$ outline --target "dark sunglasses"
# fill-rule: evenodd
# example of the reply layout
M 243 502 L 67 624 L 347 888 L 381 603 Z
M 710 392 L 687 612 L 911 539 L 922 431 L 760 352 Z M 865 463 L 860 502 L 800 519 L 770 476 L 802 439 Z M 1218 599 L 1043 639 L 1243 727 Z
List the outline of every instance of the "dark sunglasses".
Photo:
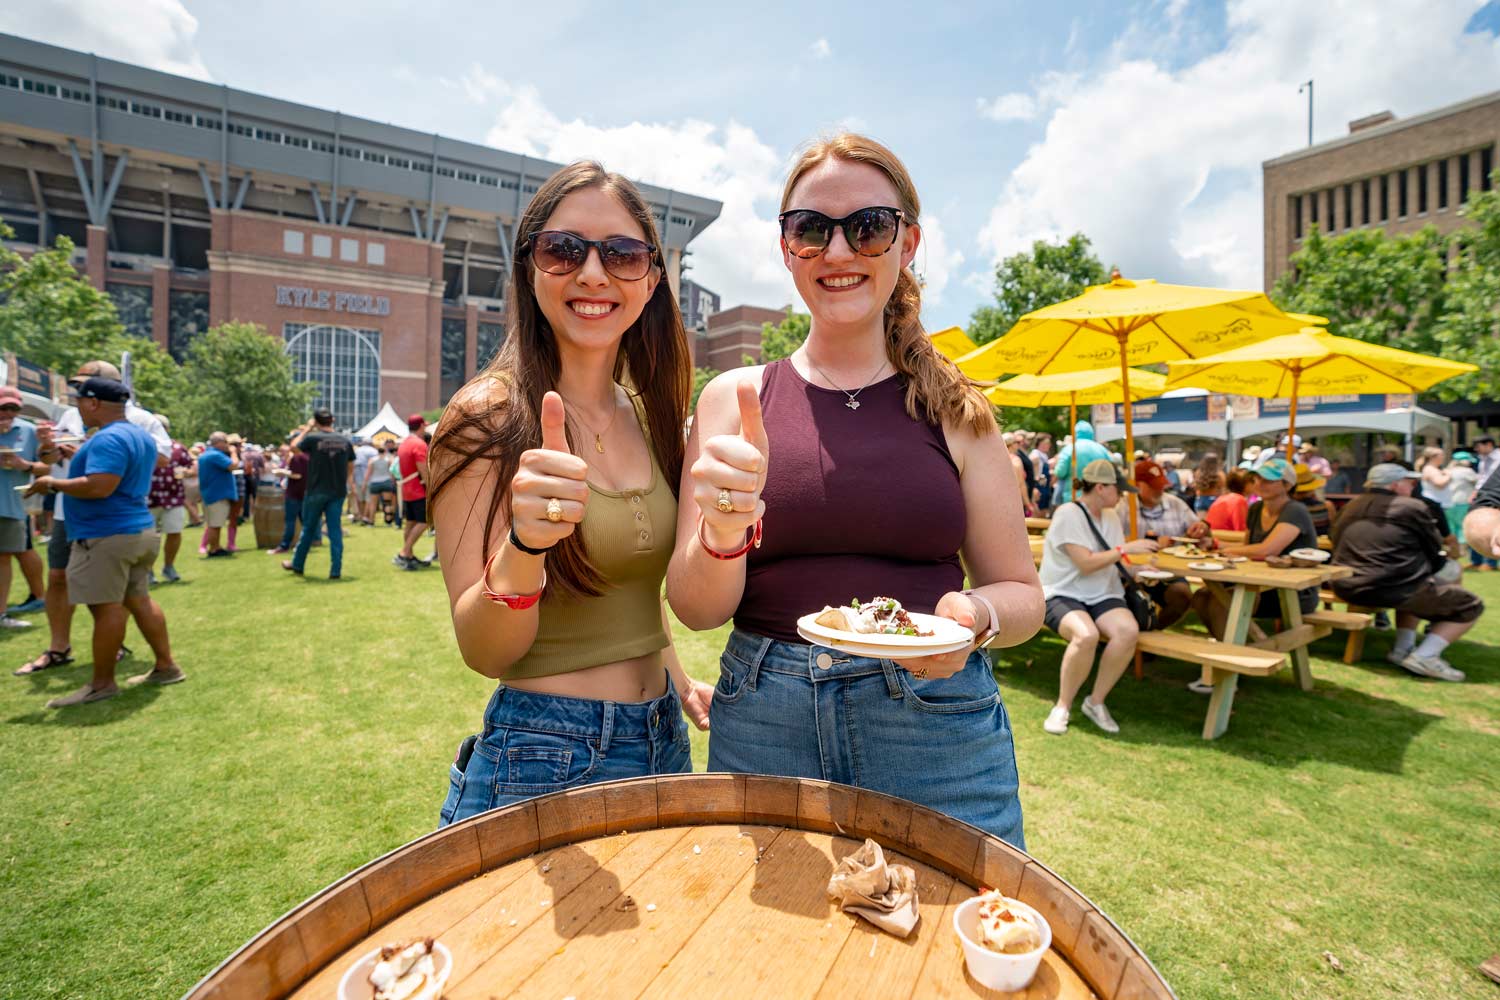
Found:
M 904 213 L 898 208 L 875 206 L 860 209 L 838 220 L 813 210 L 803 209 L 782 212 L 779 217 L 782 238 L 791 253 L 804 260 L 820 256 L 831 242 L 835 229 L 842 229 L 846 242 L 860 255 L 874 257 L 885 255 L 894 245 Z
M 602 240 L 587 240 L 565 231 L 539 231 L 523 244 L 521 252 L 530 255 L 538 268 L 550 274 L 563 275 L 573 272 L 584 264 L 591 249 L 597 250 L 602 265 L 609 274 L 621 280 L 637 280 L 643 278 L 658 261 L 657 248 L 640 240 L 627 237 L 613 237 Z

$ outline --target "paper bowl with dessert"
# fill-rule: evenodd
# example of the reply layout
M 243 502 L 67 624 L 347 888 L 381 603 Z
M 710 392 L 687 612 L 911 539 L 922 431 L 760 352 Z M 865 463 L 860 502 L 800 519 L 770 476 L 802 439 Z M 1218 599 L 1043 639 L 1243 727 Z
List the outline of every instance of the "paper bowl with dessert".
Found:
M 446 946 L 431 937 L 414 941 L 387 944 L 364 955 L 346 971 L 339 984 L 338 1000 L 439 1000 L 453 969 L 452 955 Z
M 962 946 L 968 971 L 982 985 L 992 990 L 1011 991 L 1023 990 L 1031 983 L 1052 940 L 1052 930 L 1043 916 L 1031 907 L 996 890 L 990 890 L 957 905 L 954 912 L 954 927 Z
M 1331 558 L 1331 552 L 1317 548 L 1303 547 L 1291 550 L 1285 554 L 1292 565 L 1300 567 L 1320 567 Z
M 877 596 L 866 602 L 857 598 L 840 607 L 827 606 L 823 610 L 802 616 L 797 622 L 798 633 L 809 642 L 860 655 L 881 658 L 896 658 L 935 655 L 964 649 L 974 641 L 974 631 L 948 618 L 908 611 L 894 598 Z

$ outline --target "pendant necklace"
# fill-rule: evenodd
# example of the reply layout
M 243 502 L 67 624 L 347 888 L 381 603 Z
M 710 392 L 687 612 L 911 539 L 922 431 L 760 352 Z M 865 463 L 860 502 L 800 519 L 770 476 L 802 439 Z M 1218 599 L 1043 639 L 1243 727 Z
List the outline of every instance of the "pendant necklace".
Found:
M 887 361 L 883 359 L 880 365 L 860 388 L 851 392 L 843 388 L 833 380 L 807 356 L 808 364 L 832 386 L 847 397 L 845 406 L 852 410 L 857 410 L 861 405 L 857 398 L 860 393 L 871 384 L 883 372 Z
M 564 401 L 568 403 L 571 409 L 569 415 L 576 418 L 588 431 L 594 435 L 594 446 L 598 454 L 605 454 L 605 449 L 602 442 L 602 435 L 609 432 L 613 425 L 618 411 L 617 405 L 612 409 L 610 417 L 603 430 L 599 432 L 580 417 L 578 408 L 564 397 Z

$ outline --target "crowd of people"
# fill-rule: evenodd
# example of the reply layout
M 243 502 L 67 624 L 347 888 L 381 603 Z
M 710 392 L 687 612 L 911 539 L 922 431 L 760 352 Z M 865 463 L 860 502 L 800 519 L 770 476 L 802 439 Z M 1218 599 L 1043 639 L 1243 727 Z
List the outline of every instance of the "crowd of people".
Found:
M 1039 572 L 1047 607 L 1046 625 L 1066 641 L 1058 699 L 1043 727 L 1052 734 L 1066 732 L 1076 696 L 1099 658 L 1094 687 L 1081 704 L 1084 715 L 1108 733 L 1119 729 L 1103 702 L 1135 653 L 1138 620 L 1126 606 L 1127 587 L 1138 585 L 1154 605 L 1154 627 L 1167 628 L 1192 611 L 1213 636 L 1224 639 L 1229 609 L 1212 589 L 1194 589 L 1181 576 L 1144 582 L 1128 555 L 1149 555 L 1175 541 L 1190 541 L 1221 556 L 1263 560 L 1327 541 L 1334 563 L 1354 569 L 1354 575 L 1330 584 L 1339 601 L 1376 612 L 1376 627 L 1395 625 L 1396 637 L 1387 659 L 1413 674 L 1443 681 L 1462 682 L 1466 676 L 1441 656 L 1449 644 L 1468 631 L 1483 611 L 1483 601 L 1462 585 L 1461 551 L 1468 548 L 1470 569 L 1483 572 L 1495 568 L 1490 533 L 1466 547 L 1462 527 L 1473 506 L 1493 507 L 1500 496 L 1500 477 L 1483 493 L 1500 463 L 1492 438 L 1476 439 L 1472 451 L 1426 446 L 1412 465 L 1393 446 L 1378 449 L 1375 462 L 1356 484 L 1349 469 L 1295 435 L 1272 446 L 1248 446 L 1233 468 L 1210 450 L 1185 469 L 1180 454 L 1135 454 L 1132 487 L 1125 476 L 1123 458 L 1098 442 L 1088 421 L 1080 421 L 1053 457 L 1048 436 L 1008 431 L 1013 471 L 1028 510 L 1050 518 Z M 1262 594 L 1252 616 L 1270 620 L 1281 615 L 1275 591 Z M 1126 543 L 1123 526 L 1129 516 L 1126 492 L 1134 492 L 1139 539 Z M 1318 607 L 1319 588 L 1298 591 L 1298 605 L 1304 614 Z M 1244 542 L 1219 543 L 1214 532 L 1242 533 Z M 1206 679 L 1188 685 L 1200 694 L 1213 692 Z M 1342 509 L 1326 499 L 1329 492 L 1340 496 Z

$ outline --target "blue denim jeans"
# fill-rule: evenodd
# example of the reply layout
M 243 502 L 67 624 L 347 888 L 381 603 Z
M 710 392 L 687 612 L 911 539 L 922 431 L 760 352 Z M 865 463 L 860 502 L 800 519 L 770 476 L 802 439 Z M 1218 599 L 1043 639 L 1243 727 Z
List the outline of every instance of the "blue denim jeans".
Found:
M 302 530 L 292 561 L 294 571 L 303 572 L 308 552 L 314 540 L 318 539 L 320 519 L 326 522 L 330 559 L 330 576 L 341 576 L 343 545 L 341 522 L 341 510 L 345 497 L 341 495 L 307 494 L 302 502 L 301 510 Z
M 919 680 L 890 660 L 846 655 L 827 647 L 781 642 L 736 629 L 725 648 L 711 710 L 709 770 L 769 774 L 826 780 L 865 788 L 914 801 L 979 827 L 1025 850 L 1017 770 L 1009 719 L 985 654 L 974 652 L 961 672 L 944 679 Z
M 440 810 L 439 827 L 541 794 L 599 782 L 663 774 L 684 773 L 691 770 L 690 740 L 678 697 L 669 680 L 666 694 L 649 702 L 627 703 L 546 695 L 498 686 L 486 708 L 483 732 L 464 739 L 450 768 L 448 794 Z
M 303 500 L 299 498 L 284 498 L 284 530 L 278 547 L 283 550 L 290 550 L 297 540 L 297 527 L 301 516 Z M 315 530 L 313 541 L 318 541 L 318 534 Z

